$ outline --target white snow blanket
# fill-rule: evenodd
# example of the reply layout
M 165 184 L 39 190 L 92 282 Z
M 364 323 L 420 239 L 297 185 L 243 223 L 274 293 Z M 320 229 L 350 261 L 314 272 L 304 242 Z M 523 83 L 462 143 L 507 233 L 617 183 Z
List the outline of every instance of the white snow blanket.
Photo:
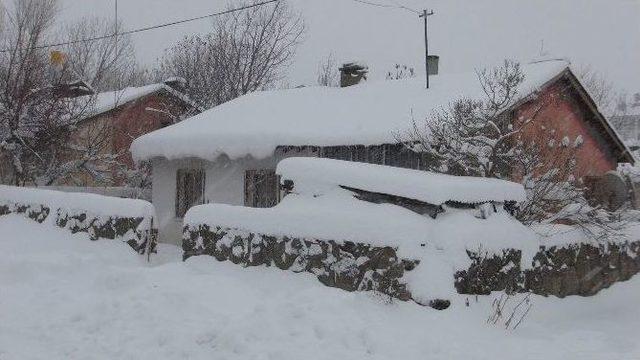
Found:
M 410 129 L 413 120 L 422 120 L 434 111 L 462 97 L 477 99 L 483 98 L 484 94 L 476 72 L 467 73 L 453 74 L 441 74 L 431 77 L 431 88 L 426 90 L 422 79 L 415 78 L 393 81 L 378 81 L 343 88 L 313 87 L 251 93 L 223 104 L 176 124 L 145 135 L 135 140 L 130 148 L 135 160 L 143 160 L 155 157 L 164 157 L 168 159 L 191 157 L 214 160 L 223 153 L 233 159 L 250 155 L 255 158 L 264 158 L 272 155 L 277 146 L 286 145 L 299 146 L 372 145 L 397 142 L 396 134 Z M 565 61 L 550 61 L 522 66 L 525 79 L 519 90 L 518 99 L 529 95 L 569 67 Z
M 465 176 L 454 176 L 416 170 L 379 165 L 321 158 L 287 158 L 278 163 L 276 173 L 280 175 L 282 180 L 293 180 L 296 190 L 309 194 L 320 193 L 328 187 L 344 186 L 372 192 L 394 195 L 417 200 L 436 205 L 440 205 L 448 201 L 454 201 L 471 204 L 489 202 L 524 201 L 526 197 L 526 193 L 522 184 L 496 179 Z
M 47 227 L 14 215 L 0 217 L 0 357 L 4 360 L 40 359 L 129 359 L 146 360 L 169 359 L 270 359 L 289 360 L 364 359 L 373 360 L 434 358 L 455 360 L 484 359 L 499 360 L 640 359 L 640 345 L 636 337 L 640 324 L 640 276 L 617 284 L 593 297 L 531 297 L 532 309 L 516 331 L 505 330 L 504 322 L 522 298 L 513 298 L 505 308 L 503 321 L 496 325 L 487 324 L 492 304 L 500 295 L 469 297 L 469 307 L 465 306 L 466 296 L 455 296 L 448 311 L 440 311 L 359 292 L 350 293 L 321 285 L 311 274 L 283 272 L 274 268 L 243 268 L 228 262 L 219 262 L 208 256 L 193 257 L 182 263 L 180 248 L 161 244 L 151 265 L 111 241 L 90 242 L 84 233 L 72 234 L 62 229 Z

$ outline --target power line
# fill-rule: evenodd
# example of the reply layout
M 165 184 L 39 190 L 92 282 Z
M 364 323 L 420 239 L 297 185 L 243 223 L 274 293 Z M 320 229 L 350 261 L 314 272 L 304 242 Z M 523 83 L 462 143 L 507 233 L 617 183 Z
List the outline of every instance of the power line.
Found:
M 95 37 L 48 44 L 31 47 L 30 49 L 42 49 L 61 46 L 94 41 L 106 39 L 114 37 L 134 34 L 185 23 L 204 19 L 223 15 L 235 12 L 241 11 L 279 1 L 281 0 L 269 0 L 257 3 L 223 11 L 206 15 L 160 24 L 121 32 L 117 32 L 113 34 L 99 36 Z M 12 51 L 12 49 L 1 49 L 0 52 L 7 52 Z
M 362 4 L 379 7 L 383 8 L 398 9 L 406 10 L 417 14 L 420 14 L 420 12 L 416 10 L 401 4 L 395 1 L 392 1 L 394 5 L 390 4 L 379 3 L 367 0 L 352 0 L 354 1 Z

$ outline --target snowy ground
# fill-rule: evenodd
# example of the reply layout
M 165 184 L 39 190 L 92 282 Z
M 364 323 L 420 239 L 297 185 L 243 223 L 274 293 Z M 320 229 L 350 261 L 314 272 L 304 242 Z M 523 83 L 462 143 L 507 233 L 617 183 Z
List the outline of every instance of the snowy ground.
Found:
M 67 231 L 37 224 L 14 215 L 0 217 L 0 359 L 364 359 L 639 359 L 640 351 L 637 334 L 640 329 L 640 276 L 606 290 L 591 298 L 574 297 L 563 299 L 534 297 L 531 313 L 515 331 L 486 323 L 492 301 L 498 294 L 471 300 L 471 307 L 464 307 L 464 297 L 456 298 L 450 310 L 438 311 L 408 303 L 390 303 L 366 293 L 350 293 L 322 286 L 312 276 L 262 268 L 243 269 L 230 263 L 220 263 L 209 257 L 198 257 L 182 263 L 179 248 L 163 246 L 150 266 L 125 245 L 112 241 L 91 242 L 83 235 L 69 235 Z

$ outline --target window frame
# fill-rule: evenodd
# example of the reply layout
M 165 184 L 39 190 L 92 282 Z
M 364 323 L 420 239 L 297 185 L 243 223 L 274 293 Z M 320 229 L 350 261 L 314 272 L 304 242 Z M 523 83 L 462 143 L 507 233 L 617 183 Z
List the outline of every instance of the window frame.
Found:
M 247 169 L 244 173 L 244 206 L 258 208 L 268 208 L 276 205 L 282 200 L 282 194 L 280 190 L 280 176 L 275 173 L 275 169 Z M 272 204 L 267 204 L 261 203 L 257 197 L 258 193 L 256 190 L 256 181 L 259 176 L 268 177 L 272 177 L 263 179 L 262 181 L 273 182 L 273 187 L 271 195 L 273 202 Z M 269 205 L 271 206 L 264 206 Z
M 181 168 L 176 171 L 176 188 L 175 199 L 174 214 L 177 219 L 182 219 L 186 213 L 191 207 L 205 203 L 205 189 L 206 173 L 204 169 L 200 168 Z M 190 196 L 186 195 L 188 191 L 186 182 L 190 180 L 192 182 L 189 187 L 191 191 Z M 184 199 L 183 203 L 180 199 Z

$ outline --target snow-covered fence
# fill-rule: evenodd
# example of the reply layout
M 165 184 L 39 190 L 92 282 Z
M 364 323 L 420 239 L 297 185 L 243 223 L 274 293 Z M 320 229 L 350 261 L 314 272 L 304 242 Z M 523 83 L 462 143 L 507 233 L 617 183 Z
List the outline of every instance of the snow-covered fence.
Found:
M 45 223 L 67 229 L 73 233 L 82 232 L 88 233 L 92 240 L 104 239 L 117 239 L 126 243 L 139 253 L 147 253 L 155 250 L 157 234 L 157 230 L 153 222 L 155 212 L 152 204 L 143 200 L 116 198 L 93 194 L 67 193 L 56 191 L 6 186 L 0 186 L 0 216 L 12 213 L 23 214 L 27 217 L 40 223 Z

